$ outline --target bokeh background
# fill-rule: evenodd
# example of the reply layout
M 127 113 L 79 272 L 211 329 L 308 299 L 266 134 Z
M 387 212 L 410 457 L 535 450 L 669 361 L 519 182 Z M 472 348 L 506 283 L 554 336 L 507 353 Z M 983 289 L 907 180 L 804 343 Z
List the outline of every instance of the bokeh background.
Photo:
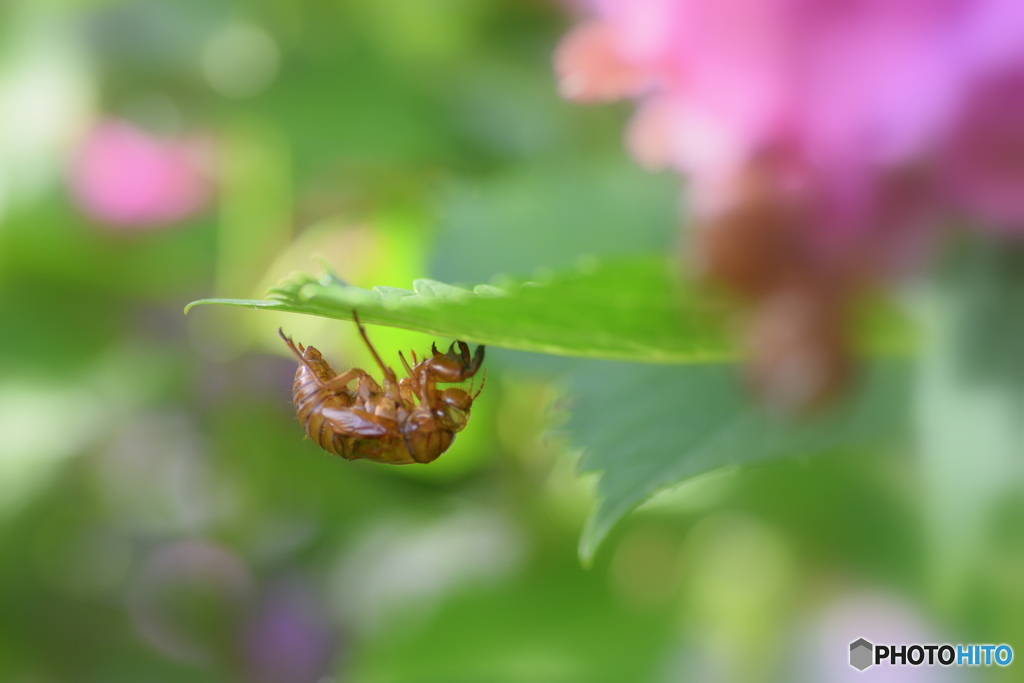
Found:
M 869 633 L 879 639 L 1024 644 L 1024 509 L 1019 505 L 1019 393 L 999 382 L 974 383 L 975 393 L 927 388 L 921 411 L 958 436 L 931 450 L 962 464 L 989 438 L 999 457 L 962 470 L 986 473 L 942 524 L 928 517 L 917 444 L 713 473 L 654 500 L 620 526 L 588 569 L 577 558 L 577 541 L 593 502 L 593 480 L 575 477 L 573 435 L 561 428 L 574 405 L 563 378 L 574 372 L 600 379 L 606 365 L 489 350 L 487 385 L 454 448 L 431 467 L 386 467 L 332 458 L 304 439 L 289 398 L 294 362 L 276 335 L 278 325 L 343 367 L 369 363 L 349 323 L 210 307 L 182 315 L 184 304 L 207 296 L 257 297 L 291 270 L 318 271 L 320 258 L 353 285 L 406 287 L 420 276 L 471 284 L 571 265 L 587 255 L 672 250 L 681 214 L 677 178 L 639 171 L 621 148 L 626 108 L 582 108 L 558 99 L 550 56 L 571 21 L 567 7 L 543 0 L 174 0 L 9 0 L 0 7 L 0 680 L 14 683 L 228 681 L 299 683 L 847 680 L 847 643 Z M 967 326 L 982 331 L 1016 300 L 1014 255 L 982 245 L 967 251 L 998 277 L 975 293 L 986 301 L 1009 299 Z M 411 332 L 370 329 L 385 356 L 432 341 Z M 985 538 L 939 559 L 929 538 Z M 917 670 L 884 680 L 967 680 L 966 674 Z M 954 494 L 967 479 L 945 465 L 937 471 Z M 668 403 L 687 387 L 655 387 Z M 973 501 L 999 493 L 974 517 Z

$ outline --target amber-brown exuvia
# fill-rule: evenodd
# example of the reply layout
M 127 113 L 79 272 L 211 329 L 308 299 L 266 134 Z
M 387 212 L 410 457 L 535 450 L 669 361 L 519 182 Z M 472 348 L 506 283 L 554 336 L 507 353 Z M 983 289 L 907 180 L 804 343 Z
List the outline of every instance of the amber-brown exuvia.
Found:
M 388 464 L 430 463 L 450 447 L 457 433 L 465 427 L 473 403 L 484 386 L 472 394 L 458 387 L 441 389 L 436 385 L 458 383 L 472 378 L 479 370 L 484 358 L 484 346 L 479 346 L 471 359 L 468 345 L 461 341 L 454 342 L 445 354 L 432 345 L 432 356 L 419 361 L 415 352 L 411 352 L 413 366 L 398 352 L 407 375 L 399 380 L 393 369 L 385 365 L 371 343 L 357 315 L 353 313 L 359 332 L 384 375 L 383 387 L 364 370 L 354 368 L 338 375 L 316 348 L 296 344 L 279 329 L 280 335 L 299 361 L 293 385 L 293 399 L 299 419 L 311 439 L 327 451 L 350 460 L 365 459 Z

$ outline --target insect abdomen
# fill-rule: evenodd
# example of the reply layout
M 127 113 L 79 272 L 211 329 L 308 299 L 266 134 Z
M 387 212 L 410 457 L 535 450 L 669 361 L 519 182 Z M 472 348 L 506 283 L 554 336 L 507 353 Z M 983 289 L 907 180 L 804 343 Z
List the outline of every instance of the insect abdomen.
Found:
M 300 365 L 295 376 L 292 395 L 298 418 L 310 439 L 322 448 L 335 455 L 353 459 L 335 444 L 335 435 L 323 413 L 324 408 L 329 407 L 347 408 L 351 403 L 345 395 L 333 392 L 322 386 L 307 368 Z

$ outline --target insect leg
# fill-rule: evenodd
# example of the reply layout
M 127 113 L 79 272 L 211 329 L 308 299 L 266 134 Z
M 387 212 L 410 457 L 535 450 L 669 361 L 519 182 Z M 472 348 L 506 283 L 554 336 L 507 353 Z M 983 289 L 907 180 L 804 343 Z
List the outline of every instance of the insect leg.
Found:
M 383 372 L 386 378 L 394 378 L 394 371 L 385 365 L 378 353 L 370 341 L 364 327 L 360 321 L 357 312 L 353 309 L 353 320 L 357 325 L 360 334 L 376 362 Z
M 413 371 L 405 357 L 403 352 L 399 350 L 399 356 L 402 363 L 405 369 L 409 376 L 413 376 Z M 414 365 L 416 360 L 414 354 L 413 356 Z
M 399 402 L 403 405 L 408 407 L 415 406 L 415 403 L 419 396 L 419 391 L 418 384 L 413 377 L 407 377 L 401 379 L 399 383 Z
M 482 391 L 486 383 L 487 374 L 485 369 L 482 375 L 481 384 L 477 391 L 473 394 L 472 399 L 475 401 Z
M 329 390 L 336 391 L 343 390 L 354 380 L 358 380 L 361 382 L 368 380 L 374 385 L 377 383 L 364 371 L 358 368 L 354 368 L 336 376 L 325 385 Z M 379 390 L 379 386 L 376 386 L 377 390 Z
M 406 372 L 407 372 L 409 383 L 415 396 L 421 396 L 420 382 L 416 375 L 415 369 L 410 366 L 403 353 L 399 350 L 399 356 Z M 414 357 L 414 363 L 415 361 L 415 355 Z
M 306 367 L 312 377 L 318 384 L 323 385 L 317 373 L 304 356 L 303 351 L 300 350 L 290 337 L 286 336 L 283 332 L 283 328 L 279 328 L 279 334 L 289 348 L 296 356 L 299 362 Z

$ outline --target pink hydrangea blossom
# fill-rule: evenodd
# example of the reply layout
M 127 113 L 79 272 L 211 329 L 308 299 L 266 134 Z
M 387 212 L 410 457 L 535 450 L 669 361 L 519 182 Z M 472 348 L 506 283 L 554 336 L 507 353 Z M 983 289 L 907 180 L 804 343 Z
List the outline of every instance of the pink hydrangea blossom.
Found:
M 785 410 L 810 411 L 831 402 L 849 383 L 852 353 L 846 324 L 858 293 L 882 279 L 908 271 L 925 256 L 937 230 L 951 216 L 983 228 L 1024 237 L 1024 3 L 1019 0 L 589 0 L 589 16 L 565 38 L 554 57 L 562 95 L 586 103 L 629 97 L 640 103 L 625 137 L 634 156 L 645 168 L 670 168 L 686 176 L 691 216 L 687 257 L 700 276 L 723 285 L 745 303 L 749 385 Z
M 888 178 L 904 178 L 908 169 L 938 168 L 936 190 L 920 193 L 921 200 L 941 197 L 977 218 L 1024 231 L 1024 15 L 1024 3 L 1013 0 L 592 0 L 593 18 L 568 34 L 555 57 L 561 90 L 564 96 L 586 102 L 634 96 L 641 104 L 626 137 L 633 154 L 645 167 L 671 167 L 689 177 L 697 211 L 711 211 L 728 200 L 733 178 L 755 158 L 779 158 L 780 173 L 800 176 L 817 214 L 813 230 L 831 235 L 824 241 L 841 250 L 919 221 L 925 212 L 909 209 L 905 192 L 894 210 Z
M 83 212 L 97 222 L 116 227 L 155 227 L 183 220 L 198 211 L 208 199 L 211 186 L 208 171 L 209 142 L 199 138 L 161 139 L 124 121 L 108 120 L 97 125 L 83 140 L 70 168 L 69 183 L 73 198 Z
M 1024 59 L 1002 72 L 993 74 L 975 85 L 957 123 L 945 144 L 941 157 L 943 165 L 942 179 L 949 194 L 968 217 L 981 226 L 1000 231 L 1024 231 Z M 1024 31 L 1020 40 L 1024 44 Z

